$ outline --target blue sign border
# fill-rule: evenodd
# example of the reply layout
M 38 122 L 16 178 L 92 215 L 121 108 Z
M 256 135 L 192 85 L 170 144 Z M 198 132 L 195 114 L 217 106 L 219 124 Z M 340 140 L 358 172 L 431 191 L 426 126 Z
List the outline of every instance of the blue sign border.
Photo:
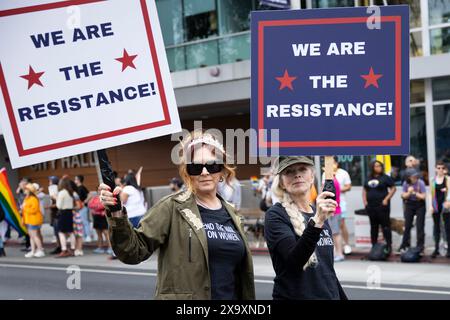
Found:
M 367 7 L 276 11 L 255 11 L 251 13 L 252 43 L 252 63 L 251 127 L 257 130 L 256 139 L 251 140 L 251 155 L 271 155 L 271 148 L 276 148 L 281 155 L 316 155 L 347 154 L 360 155 L 383 154 L 409 154 L 409 148 L 409 54 L 409 9 L 407 5 L 379 7 L 381 14 L 380 20 L 381 26 L 385 23 L 395 23 L 395 61 L 396 65 L 395 76 L 395 138 L 391 140 L 379 140 L 317 141 L 270 141 L 270 136 L 265 138 L 264 127 L 264 47 L 266 39 L 264 35 L 264 29 L 273 26 L 312 25 L 347 23 L 366 23 L 372 13 L 367 13 Z M 283 129 L 279 128 L 281 134 Z

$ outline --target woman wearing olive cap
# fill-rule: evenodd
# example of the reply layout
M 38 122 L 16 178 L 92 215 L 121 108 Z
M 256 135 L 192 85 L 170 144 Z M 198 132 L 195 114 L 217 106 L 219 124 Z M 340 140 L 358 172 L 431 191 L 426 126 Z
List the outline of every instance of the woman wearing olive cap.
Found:
M 327 221 L 329 217 L 333 215 L 337 205 L 336 201 L 325 198 L 335 196 L 329 192 L 323 192 L 318 195 L 316 204 L 317 208 L 311 207 L 309 193 L 314 181 L 314 162 L 306 157 L 279 157 L 278 166 L 272 186 L 272 192 L 281 200 L 266 212 L 265 221 L 265 235 L 276 276 L 274 280 L 273 298 L 294 300 L 299 299 L 347 299 L 334 270 L 333 244 L 331 229 Z

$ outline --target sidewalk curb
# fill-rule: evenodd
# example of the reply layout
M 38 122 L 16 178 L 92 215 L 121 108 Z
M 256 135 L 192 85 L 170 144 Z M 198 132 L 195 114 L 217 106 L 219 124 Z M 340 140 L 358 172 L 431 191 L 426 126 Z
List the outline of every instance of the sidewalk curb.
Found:
M 450 259 L 444 256 L 440 256 L 434 259 L 432 259 L 430 255 L 424 255 L 419 263 L 441 264 L 445 264 L 450 265 Z M 346 255 L 345 258 L 347 260 L 355 260 L 368 261 L 369 250 L 354 250 L 350 255 Z M 268 248 L 250 248 L 252 255 L 259 256 L 268 256 L 269 254 Z M 10 246 L 15 247 L 23 246 L 21 240 L 9 240 L 5 243 L 6 247 Z M 401 263 L 400 256 L 394 253 L 386 260 L 386 262 Z M 84 242 L 83 245 L 84 248 L 93 249 L 97 248 L 97 244 L 95 240 L 90 242 Z M 54 248 L 56 243 L 44 243 L 44 248 L 49 249 Z

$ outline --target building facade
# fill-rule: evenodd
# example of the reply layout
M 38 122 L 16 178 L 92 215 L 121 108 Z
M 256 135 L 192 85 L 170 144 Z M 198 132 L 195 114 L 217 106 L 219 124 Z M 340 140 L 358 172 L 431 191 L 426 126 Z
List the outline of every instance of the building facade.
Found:
M 256 0 L 156 0 L 160 20 L 175 93 L 183 128 L 192 129 L 194 120 L 201 120 L 203 128 L 217 128 L 223 132 L 227 129 L 250 129 L 250 11 L 255 10 L 277 10 L 269 5 Z M 410 61 L 411 153 L 421 160 L 421 169 L 433 176 L 435 160 L 442 159 L 450 163 L 450 1 L 446 0 L 301 0 L 290 0 L 291 6 L 302 10 L 312 8 L 366 6 L 371 4 L 384 5 L 409 4 L 410 10 Z M 177 175 L 177 169 L 169 157 L 178 140 L 168 137 L 162 137 L 109 149 L 114 168 L 122 175 L 130 168 L 144 167 L 143 182 L 145 186 L 167 185 L 169 178 Z M 95 166 L 89 165 L 89 155 L 79 155 L 78 159 L 60 160 L 17 170 L 16 177 L 28 176 L 45 186 L 49 175 L 76 174 L 82 172 L 86 177 L 88 186 L 94 188 L 98 181 Z M 349 171 L 353 181 L 355 196 L 361 192 L 360 186 L 364 183 L 369 164 L 373 157 L 347 155 L 339 157 L 342 167 Z M 260 165 L 238 165 L 238 179 L 245 180 L 260 173 Z M 392 156 L 391 160 L 394 174 L 404 167 L 404 156 Z M 7 155 L 1 147 L 2 162 L 8 164 Z

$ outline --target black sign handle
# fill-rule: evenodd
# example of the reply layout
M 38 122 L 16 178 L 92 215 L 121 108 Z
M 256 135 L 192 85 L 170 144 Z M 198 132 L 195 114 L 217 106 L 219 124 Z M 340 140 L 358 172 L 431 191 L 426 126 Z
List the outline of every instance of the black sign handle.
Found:
M 97 151 L 98 160 L 102 179 L 104 184 L 108 185 L 111 189 L 112 192 L 116 188 L 115 182 L 115 178 L 110 161 L 109 160 L 105 148 Z M 119 195 L 116 196 L 117 204 L 113 206 L 107 206 L 106 209 L 110 212 L 116 212 L 122 210 L 122 206 Z

